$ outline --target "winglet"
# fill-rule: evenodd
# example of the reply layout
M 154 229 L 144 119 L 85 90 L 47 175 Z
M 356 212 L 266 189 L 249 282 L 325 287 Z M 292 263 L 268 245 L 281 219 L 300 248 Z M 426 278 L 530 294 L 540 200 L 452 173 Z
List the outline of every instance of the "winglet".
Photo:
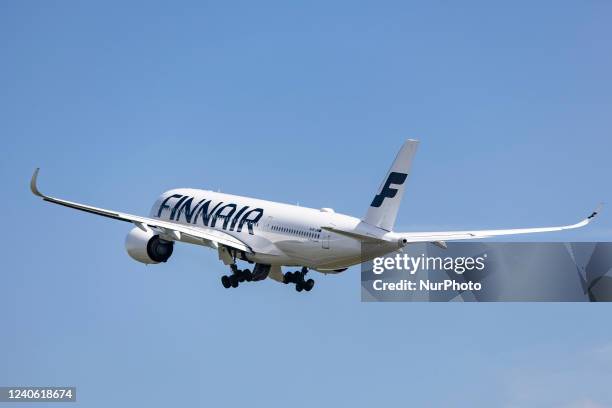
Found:
M 601 211 L 603 207 L 604 203 L 603 202 L 598 205 L 598 206 L 587 218 L 587 220 L 591 220 L 597 216 Z
M 30 188 L 33 194 L 40 197 L 46 197 L 38 190 L 37 185 L 37 179 L 39 172 L 40 168 L 36 168 L 32 176 L 30 184 Z

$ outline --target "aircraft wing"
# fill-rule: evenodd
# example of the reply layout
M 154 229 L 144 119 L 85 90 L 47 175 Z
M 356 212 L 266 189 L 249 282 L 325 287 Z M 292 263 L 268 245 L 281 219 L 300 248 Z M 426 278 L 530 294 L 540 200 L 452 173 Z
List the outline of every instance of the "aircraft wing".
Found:
M 383 242 L 387 242 L 382 238 L 366 234 L 361 232 L 355 231 L 348 231 L 333 227 L 329 226 L 324 226 L 320 228 L 330 232 L 332 232 L 352 238 L 362 242 L 368 242 L 372 243 Z
M 200 240 L 204 243 L 215 247 L 219 245 L 223 245 L 253 254 L 251 247 L 233 236 L 224 232 L 205 227 L 192 227 L 152 218 L 138 216 L 95 207 L 48 196 L 40 192 L 37 186 L 37 180 L 39 168 L 34 171 L 31 181 L 30 186 L 32 193 L 46 201 L 82 211 L 126 222 L 132 223 L 137 227 L 146 232 L 149 227 L 153 230 L 176 240 L 180 240 L 183 235 Z
M 602 205 L 601 205 L 587 217 L 579 222 L 574 224 L 561 226 L 529 228 L 511 229 L 485 230 L 463 231 L 420 232 L 397 233 L 406 243 L 417 242 L 441 242 L 453 240 L 462 240 L 488 238 L 497 236 L 512 235 L 535 233 L 550 232 L 566 230 L 578 228 L 585 226 L 591 222 L 599 213 Z

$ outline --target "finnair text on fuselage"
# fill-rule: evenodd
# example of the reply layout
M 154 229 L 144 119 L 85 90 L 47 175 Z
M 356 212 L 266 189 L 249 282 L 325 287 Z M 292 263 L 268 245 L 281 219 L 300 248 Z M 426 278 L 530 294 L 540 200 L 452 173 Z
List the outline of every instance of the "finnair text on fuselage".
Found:
M 189 195 L 177 194 L 172 194 L 162 200 L 157 210 L 156 214 L 157 218 L 168 219 L 172 221 L 180 222 L 183 216 L 183 222 L 196 225 L 201 224 L 208 227 L 232 231 L 241 232 L 245 224 L 247 225 L 248 233 L 254 235 L 253 225 L 257 223 L 263 216 L 264 212 L 264 208 L 251 208 L 247 205 L 242 205 L 230 202 L 216 202 L 205 197 L 198 197 Z

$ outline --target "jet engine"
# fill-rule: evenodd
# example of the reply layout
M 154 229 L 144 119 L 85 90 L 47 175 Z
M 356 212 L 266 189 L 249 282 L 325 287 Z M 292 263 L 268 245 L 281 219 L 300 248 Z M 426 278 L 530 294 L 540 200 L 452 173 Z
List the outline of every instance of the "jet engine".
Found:
M 173 250 L 174 242 L 162 239 L 151 230 L 145 232 L 139 228 L 135 227 L 128 234 L 125 242 L 126 250 L 130 257 L 139 262 L 147 264 L 156 264 L 161 262 L 165 262 L 171 257 Z

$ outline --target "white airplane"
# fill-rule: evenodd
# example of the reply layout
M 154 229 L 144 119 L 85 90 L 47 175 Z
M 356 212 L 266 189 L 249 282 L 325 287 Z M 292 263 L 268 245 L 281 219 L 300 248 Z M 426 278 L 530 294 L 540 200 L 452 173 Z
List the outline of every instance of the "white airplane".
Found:
M 446 247 L 445 241 L 476 239 L 507 235 L 558 231 L 583 227 L 597 215 L 599 208 L 577 224 L 552 227 L 490 230 L 427 232 L 394 232 L 393 228 L 405 187 L 412 160 L 418 145 L 417 140 L 406 140 L 362 219 L 338 213 L 330 208 L 315 209 L 204 190 L 183 188 L 171 190 L 162 194 L 153 205 L 149 218 L 98 208 L 44 195 L 37 188 L 38 168 L 33 174 L 30 186 L 33 193 L 49 202 L 114 219 L 132 223 L 135 227 L 128 233 L 125 244 L 128 254 L 137 261 L 147 264 L 166 262 L 172 254 L 174 243 L 178 241 L 210 247 L 218 251 L 219 259 L 231 267 L 231 274 L 221 277 L 222 285 L 226 288 L 238 286 L 240 282 L 262 280 L 268 277 L 283 283 L 293 283 L 298 292 L 312 290 L 314 279 L 305 279 L 310 269 L 326 274 L 342 272 L 349 267 L 395 251 L 413 243 L 433 243 L 441 247 Z M 254 263 L 253 271 L 238 269 L 237 260 Z M 283 273 L 281 266 L 302 267 L 299 271 Z

